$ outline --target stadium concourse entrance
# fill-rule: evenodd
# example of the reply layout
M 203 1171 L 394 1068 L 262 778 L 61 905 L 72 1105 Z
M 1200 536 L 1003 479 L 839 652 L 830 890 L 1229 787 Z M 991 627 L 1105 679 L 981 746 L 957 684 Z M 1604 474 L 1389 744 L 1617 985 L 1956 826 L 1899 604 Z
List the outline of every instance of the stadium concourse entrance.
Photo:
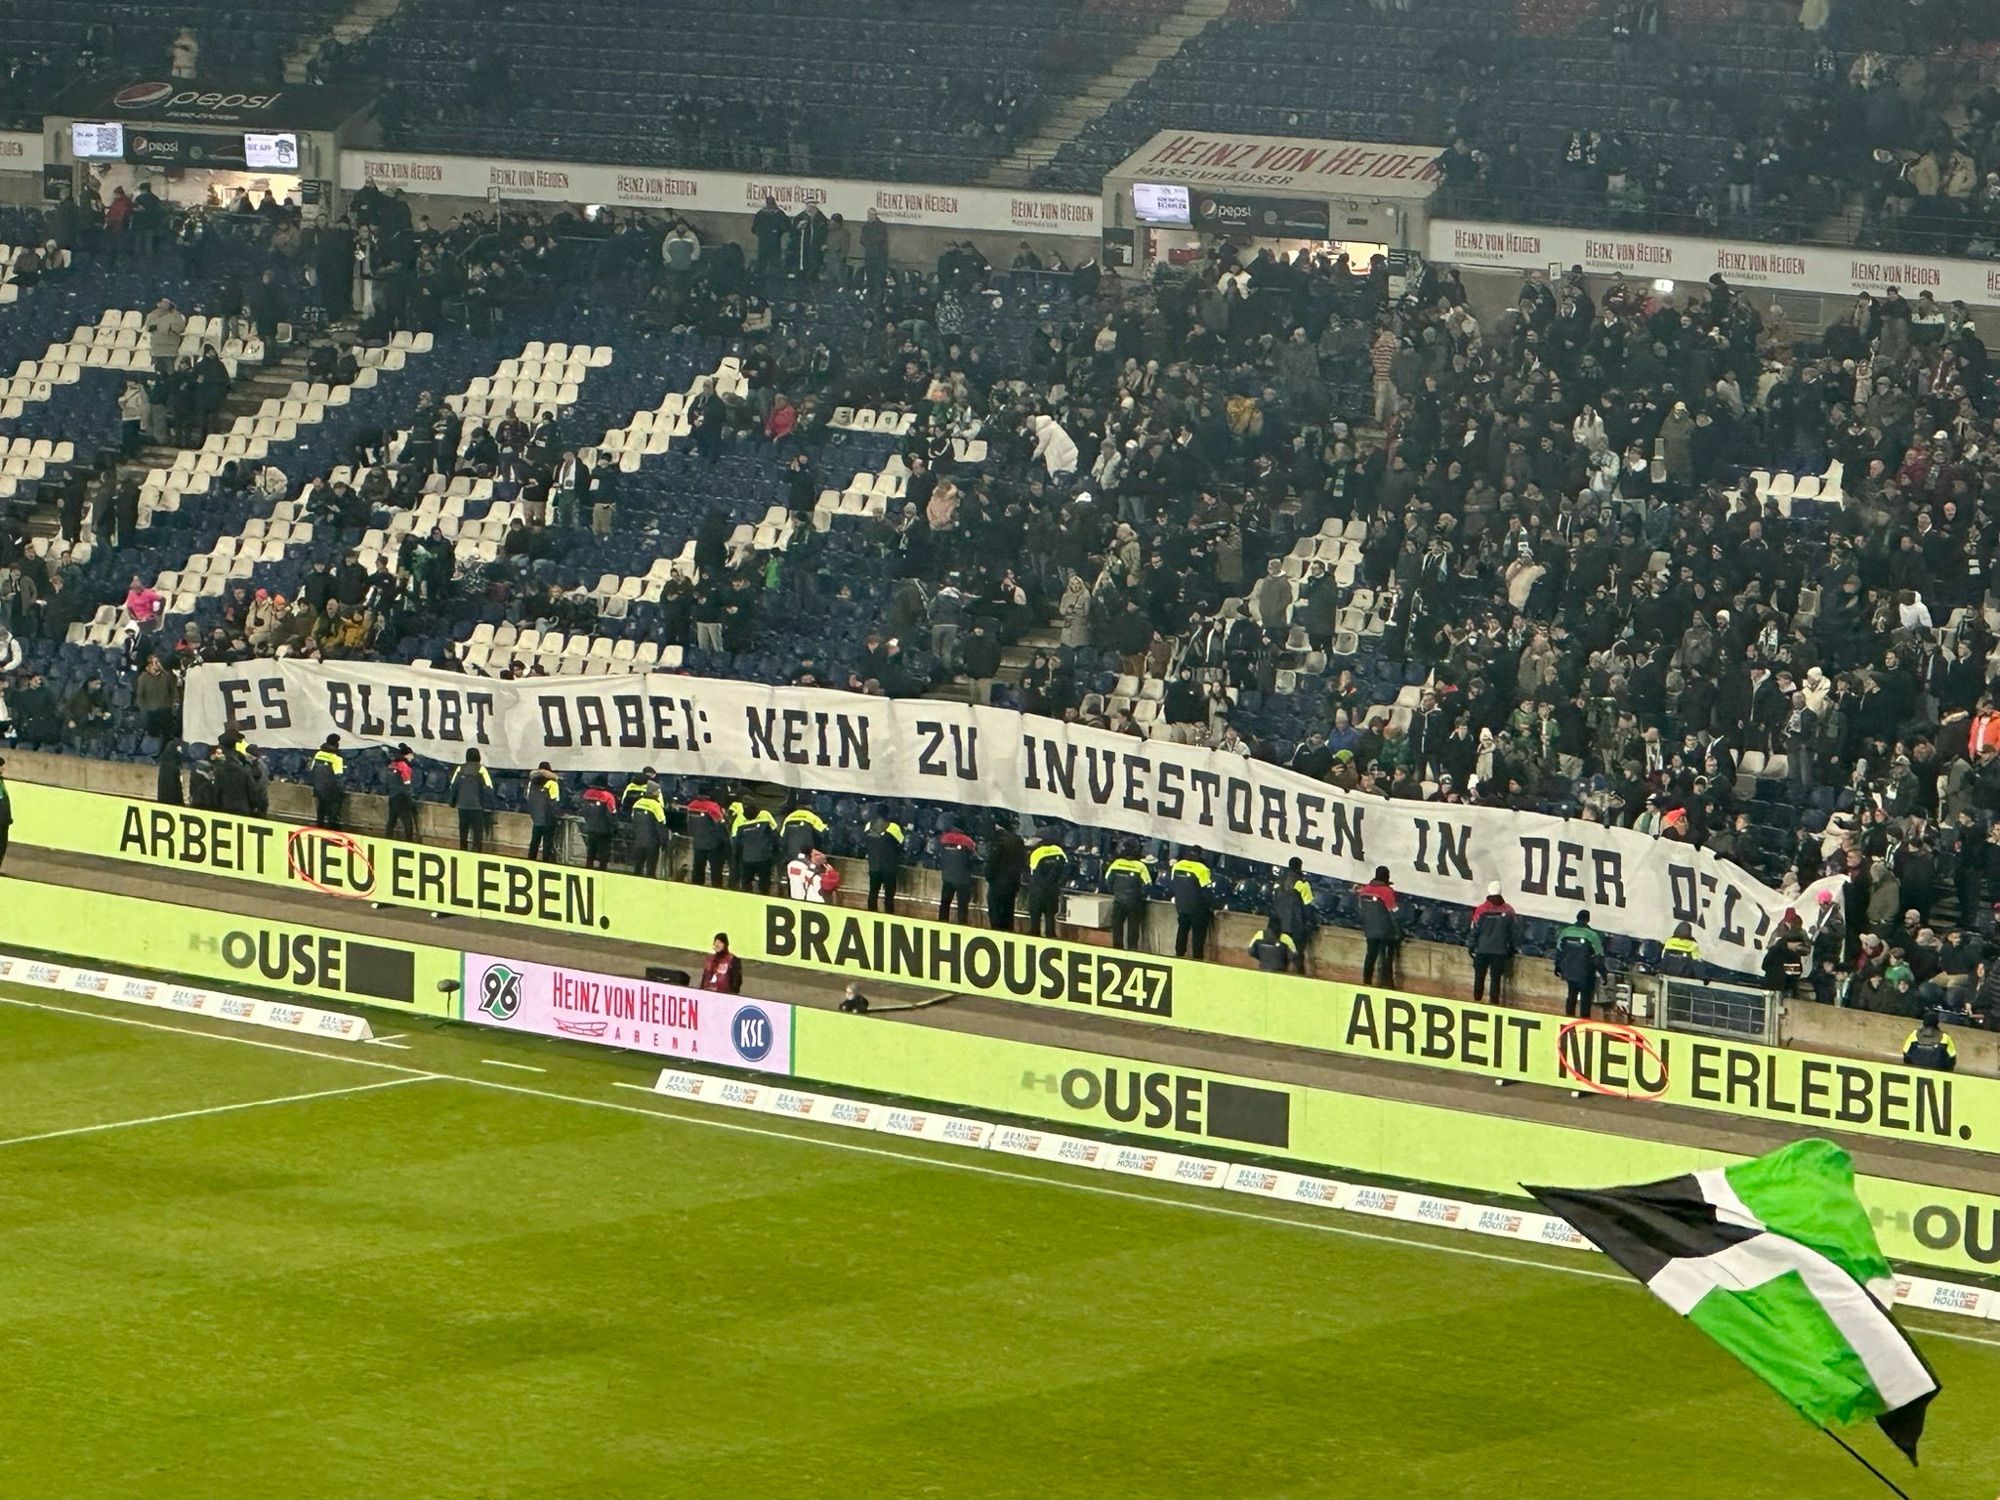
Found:
M 311 223 L 331 212 L 341 147 L 366 131 L 370 96 L 361 90 L 280 85 L 270 87 L 155 80 L 119 84 L 87 79 L 68 90 L 44 120 L 44 199 L 110 202 L 120 187 L 130 194 L 147 181 L 158 196 L 187 207 L 225 212 L 244 195 L 255 206 L 267 191 L 279 203 L 291 198 Z
M 1160 132 L 1105 177 L 1102 213 L 1106 265 L 1143 277 L 1156 267 L 1199 259 L 1212 240 L 1227 239 L 1245 259 L 1256 252 L 1346 254 L 1357 269 L 1365 269 L 1377 254 L 1399 267 L 1428 241 L 1428 204 L 1439 177 L 1436 146 L 1372 144 L 1169 130 Z

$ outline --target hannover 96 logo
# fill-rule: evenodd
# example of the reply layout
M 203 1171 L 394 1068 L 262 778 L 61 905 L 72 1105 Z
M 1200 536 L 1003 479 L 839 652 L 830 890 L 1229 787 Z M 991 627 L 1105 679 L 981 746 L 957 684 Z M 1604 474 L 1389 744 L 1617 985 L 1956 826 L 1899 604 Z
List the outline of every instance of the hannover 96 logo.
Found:
M 521 988 L 522 976 L 504 964 L 496 963 L 486 967 L 480 981 L 480 1009 L 500 1022 L 511 1021 L 522 1006 Z

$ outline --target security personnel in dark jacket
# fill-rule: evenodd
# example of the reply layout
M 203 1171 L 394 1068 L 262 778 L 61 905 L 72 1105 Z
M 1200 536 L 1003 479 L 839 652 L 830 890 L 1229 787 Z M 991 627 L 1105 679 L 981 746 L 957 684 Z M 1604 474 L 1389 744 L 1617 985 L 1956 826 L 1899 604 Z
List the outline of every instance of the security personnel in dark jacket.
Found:
M 1306 954 L 1310 933 L 1310 915 L 1313 899 L 1312 888 L 1304 877 L 1301 859 L 1293 857 L 1278 880 L 1273 896 L 1271 915 L 1277 924 L 1278 931 L 1290 939 L 1294 963 L 1299 973 L 1306 973 Z
M 331 734 L 310 761 L 309 774 L 315 801 L 315 823 L 323 829 L 336 830 L 340 827 L 340 816 L 344 794 L 344 760 L 340 752 L 340 735 Z
M 596 869 L 608 869 L 610 852 L 617 833 L 618 799 L 611 791 L 604 776 L 595 777 L 583 794 L 581 801 L 582 819 L 586 848 L 586 867 Z
M 628 812 L 635 800 L 646 792 L 647 788 L 656 782 L 655 768 L 645 767 L 634 777 L 630 777 L 619 793 L 618 805 L 621 812 Z
M 1027 853 L 1028 887 L 1027 907 L 1030 934 L 1055 937 L 1057 917 L 1069 868 L 1069 861 L 1062 845 L 1045 836 Z
M 214 784 L 216 807 L 218 811 L 247 817 L 251 811 L 249 768 L 242 758 L 232 752 L 225 751 L 214 767 Z
M 876 912 L 878 897 L 882 900 L 881 910 L 894 914 L 905 835 L 901 825 L 890 817 L 887 804 L 880 804 L 866 826 L 865 842 L 869 879 L 868 910 Z
M 1143 946 L 1146 901 L 1153 882 L 1153 872 L 1140 856 L 1137 845 L 1127 844 L 1104 871 L 1105 886 L 1112 898 L 1111 935 L 1114 947 L 1127 951 L 1140 951 Z
M 1502 898 L 1500 883 L 1489 884 L 1487 899 L 1472 911 L 1466 946 L 1474 966 L 1475 1002 L 1489 999 L 1495 1005 L 1502 1003 L 1502 987 L 1518 945 L 1518 919 L 1515 910 Z
M 1288 972 L 1292 966 L 1296 955 L 1296 946 L 1290 935 L 1282 931 L 1277 916 L 1268 917 L 1265 927 L 1251 940 L 1248 950 L 1260 971 L 1276 973 Z
M 659 856 L 665 833 L 665 802 L 657 782 L 648 782 L 629 802 L 632 829 L 633 873 L 652 878 L 658 874 Z
M 1000 823 L 990 840 L 985 875 L 987 886 L 987 906 L 990 926 L 995 930 L 1011 931 L 1018 892 L 1026 871 L 1026 846 L 1016 830 L 1010 824 Z
M 783 856 L 787 863 L 796 858 L 812 851 L 827 831 L 827 826 L 823 819 L 808 806 L 798 805 L 790 808 L 783 817 L 781 827 Z
M 1942 1071 L 1955 1071 L 1957 1059 L 1955 1042 L 1941 1024 L 1937 1013 L 1933 1011 L 1925 1015 L 1919 1027 L 1911 1032 L 1904 1042 L 1902 1057 L 1906 1066 Z
M 539 764 L 528 776 L 527 801 L 531 824 L 531 835 L 527 859 L 553 861 L 557 858 L 557 839 L 562 811 L 562 791 L 559 778 L 546 761 Z
M 1177 916 L 1177 926 L 1174 953 L 1176 957 L 1204 958 L 1213 909 L 1212 894 L 1213 874 L 1207 863 L 1195 853 L 1175 859 L 1170 868 L 1170 885 Z
M 477 749 L 468 749 L 464 762 L 454 769 L 448 788 L 447 797 L 458 813 L 460 849 L 484 853 L 494 795 L 492 781 Z
M 704 794 L 690 799 L 685 806 L 686 829 L 693 852 L 691 879 L 694 884 L 723 885 L 729 836 L 726 812 L 713 797 Z
M 937 845 L 940 891 L 937 921 L 952 921 L 952 907 L 956 904 L 958 922 L 969 921 L 969 902 L 978 856 L 977 843 L 971 836 L 954 826 L 947 826 L 940 834 Z
M 388 789 L 385 837 L 416 841 L 416 801 L 414 795 L 414 770 L 411 760 L 412 751 L 408 745 L 399 745 L 394 752 L 384 774 Z
M 1700 952 L 1698 940 L 1694 936 L 1691 923 L 1683 921 L 1676 925 L 1673 935 L 1664 942 L 1659 967 L 1659 973 L 1672 977 L 1698 977 L 1700 973 Z
M 735 832 L 737 873 L 741 888 L 769 895 L 771 886 L 773 867 L 779 844 L 779 826 L 775 817 L 767 808 L 745 813 L 739 806 Z
M 1360 926 L 1365 940 L 1363 983 L 1393 988 L 1396 982 L 1395 969 L 1403 932 L 1398 910 L 1398 897 L 1393 888 L 1388 867 L 1377 867 L 1373 881 L 1357 886 L 1355 892 Z
M 1590 913 L 1585 910 L 1579 912 L 1576 921 L 1558 932 L 1554 950 L 1554 970 L 1567 984 L 1564 1015 L 1590 1020 L 1599 980 L 1605 966 L 1602 937 L 1590 926 Z

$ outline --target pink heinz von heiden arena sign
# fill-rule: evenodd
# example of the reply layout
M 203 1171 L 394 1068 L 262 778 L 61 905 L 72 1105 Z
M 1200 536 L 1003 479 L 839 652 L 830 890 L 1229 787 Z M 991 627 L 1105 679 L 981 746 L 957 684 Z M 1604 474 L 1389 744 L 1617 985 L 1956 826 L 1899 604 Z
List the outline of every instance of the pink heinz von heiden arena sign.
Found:
M 717 993 L 470 952 L 463 957 L 463 1020 L 494 1028 L 577 1041 L 720 1066 L 787 1074 L 791 1068 L 792 1019 L 789 1005 L 744 996 Z

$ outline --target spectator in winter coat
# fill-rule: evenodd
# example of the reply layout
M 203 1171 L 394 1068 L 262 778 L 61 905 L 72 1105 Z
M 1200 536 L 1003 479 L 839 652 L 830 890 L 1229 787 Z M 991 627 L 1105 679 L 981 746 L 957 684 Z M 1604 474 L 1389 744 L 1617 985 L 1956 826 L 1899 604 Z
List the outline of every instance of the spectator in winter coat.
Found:
M 130 617 L 143 628 L 149 627 L 159 618 L 162 607 L 162 599 L 159 593 L 135 574 L 131 578 L 124 605 Z
M 156 800 L 164 805 L 179 806 L 185 803 L 185 789 L 183 773 L 185 744 L 178 736 L 168 735 L 163 740 L 157 763 Z
M 741 961 L 731 950 L 727 934 L 718 932 L 714 938 L 711 953 L 705 958 L 699 987 L 706 991 L 728 994 L 739 994 L 742 988 L 743 973 Z
M 171 737 L 176 719 L 177 679 L 166 671 L 159 657 L 152 655 L 134 683 L 134 705 L 141 717 L 144 734 L 165 739 Z
M 824 853 L 815 848 L 796 854 L 787 864 L 786 873 L 788 892 L 792 900 L 824 904 L 827 895 L 826 876 L 832 868 Z
M 145 318 L 142 327 L 148 338 L 149 351 L 156 371 L 167 371 L 173 368 L 178 357 L 186 320 L 169 299 L 162 298 Z
M 1076 472 L 1079 456 L 1076 443 L 1054 417 L 1039 413 L 1030 421 L 1030 433 L 1034 445 L 1030 460 L 1044 464 L 1050 477 L 1054 479 Z
M 1467 942 L 1474 968 L 1475 1002 L 1488 1000 L 1497 1006 L 1503 1002 L 1503 985 L 1519 942 L 1519 923 L 1516 911 L 1503 899 L 1498 881 L 1489 885 L 1486 898 L 1471 914 Z

